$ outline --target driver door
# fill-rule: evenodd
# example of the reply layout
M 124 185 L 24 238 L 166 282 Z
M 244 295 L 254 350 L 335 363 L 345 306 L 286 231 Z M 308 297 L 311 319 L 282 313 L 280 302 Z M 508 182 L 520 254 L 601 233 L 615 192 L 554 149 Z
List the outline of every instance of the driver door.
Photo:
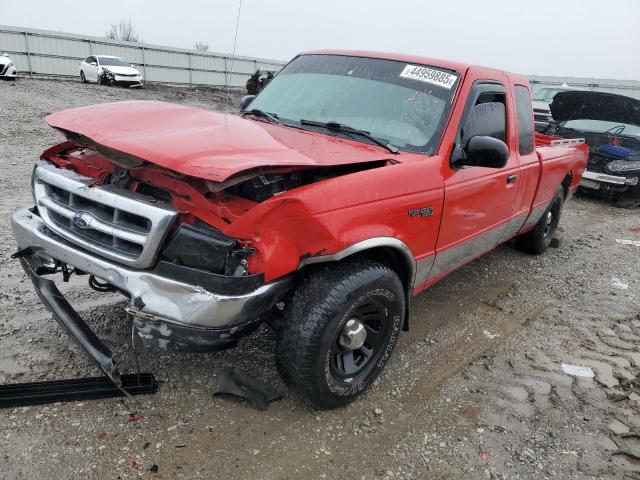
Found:
M 472 83 L 457 133 L 451 160 L 443 169 L 445 182 L 445 197 L 440 231 L 436 247 L 436 258 L 428 279 L 435 279 L 490 250 L 498 244 L 512 219 L 519 185 L 518 179 L 519 165 L 515 149 L 515 133 L 512 128 L 513 109 L 506 76 L 489 80 L 469 78 L 471 74 L 466 79 Z M 490 136 L 504 141 L 509 149 L 509 158 L 504 168 L 492 168 L 477 166 L 463 166 L 456 163 L 467 141 L 474 135 Z M 484 117 L 472 114 L 475 106 L 483 103 L 492 103 L 475 111 L 491 110 L 495 115 Z

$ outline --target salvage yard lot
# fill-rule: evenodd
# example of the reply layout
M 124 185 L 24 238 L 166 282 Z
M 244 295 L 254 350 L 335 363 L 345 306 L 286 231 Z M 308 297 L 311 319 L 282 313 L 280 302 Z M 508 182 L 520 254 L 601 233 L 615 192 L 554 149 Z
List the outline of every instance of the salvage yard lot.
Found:
M 217 373 L 236 364 L 258 378 L 284 389 L 275 370 L 273 333 L 266 327 L 240 342 L 237 349 L 210 355 L 171 354 L 147 350 L 140 356 L 143 369 L 153 371 L 162 382 L 159 394 L 140 399 L 141 417 L 129 417 L 130 409 L 117 399 L 0 411 L 0 478 L 151 478 L 156 468 L 161 478 L 289 479 L 458 478 L 640 478 L 640 295 L 639 247 L 615 243 L 617 238 L 640 240 L 640 211 L 616 209 L 600 201 L 579 197 L 566 204 L 561 223 L 562 245 L 537 258 L 524 255 L 507 245 L 457 271 L 415 300 L 410 320 L 411 332 L 402 334 L 394 356 L 375 387 L 348 408 L 317 412 L 289 391 L 264 414 L 231 397 L 211 397 Z M 47 113 L 92 103 L 139 99 L 166 100 L 214 110 L 227 109 L 227 93 L 219 90 L 150 86 L 138 91 L 61 81 L 20 79 L 16 84 L 0 83 L 0 268 L 0 383 L 9 383 L 96 375 L 95 370 L 44 310 L 17 261 L 9 259 L 15 248 L 8 220 L 13 209 L 31 202 L 29 179 L 34 159 L 61 137 L 41 120 Z M 98 334 L 116 350 L 123 371 L 131 370 L 133 360 L 128 353 L 129 323 L 118 296 L 102 296 L 88 289 L 83 279 L 74 279 L 64 291 Z M 560 364 L 592 367 L 595 379 L 568 376 Z M 241 94 L 233 91 L 229 102 L 234 110 Z

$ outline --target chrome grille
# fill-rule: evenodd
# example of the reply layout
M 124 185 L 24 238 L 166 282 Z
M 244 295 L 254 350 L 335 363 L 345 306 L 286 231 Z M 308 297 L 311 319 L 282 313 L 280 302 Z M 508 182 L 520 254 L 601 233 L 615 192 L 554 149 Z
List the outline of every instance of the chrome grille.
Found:
M 112 185 L 94 186 L 95 180 L 91 178 L 82 176 L 72 171 L 57 168 L 44 162 L 38 162 L 34 175 L 33 189 L 39 213 L 43 220 L 54 232 L 85 249 L 132 267 L 147 268 L 153 265 L 163 241 L 177 214 L 176 210 L 169 205 L 160 203 L 149 197 L 131 192 Z

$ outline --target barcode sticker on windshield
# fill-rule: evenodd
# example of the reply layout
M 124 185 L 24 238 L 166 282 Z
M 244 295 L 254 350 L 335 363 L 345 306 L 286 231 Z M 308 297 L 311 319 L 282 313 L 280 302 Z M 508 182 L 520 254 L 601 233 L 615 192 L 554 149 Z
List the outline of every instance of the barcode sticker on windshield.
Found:
M 446 72 L 409 64 L 404 69 L 400 75 L 401 77 L 425 82 L 440 86 L 450 90 L 457 79 L 457 76 Z

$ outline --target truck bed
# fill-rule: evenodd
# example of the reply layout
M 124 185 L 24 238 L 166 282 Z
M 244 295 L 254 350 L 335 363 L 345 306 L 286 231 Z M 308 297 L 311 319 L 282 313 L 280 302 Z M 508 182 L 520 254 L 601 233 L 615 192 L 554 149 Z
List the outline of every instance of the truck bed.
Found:
M 533 207 L 549 201 L 553 196 L 558 185 L 562 184 L 567 171 L 567 165 L 572 175 L 571 181 L 567 186 L 567 195 L 573 192 L 579 184 L 586 165 L 589 149 L 583 139 L 565 139 L 560 137 L 541 134 L 536 134 L 535 138 L 536 148 L 541 168 L 540 182 L 533 203 Z

